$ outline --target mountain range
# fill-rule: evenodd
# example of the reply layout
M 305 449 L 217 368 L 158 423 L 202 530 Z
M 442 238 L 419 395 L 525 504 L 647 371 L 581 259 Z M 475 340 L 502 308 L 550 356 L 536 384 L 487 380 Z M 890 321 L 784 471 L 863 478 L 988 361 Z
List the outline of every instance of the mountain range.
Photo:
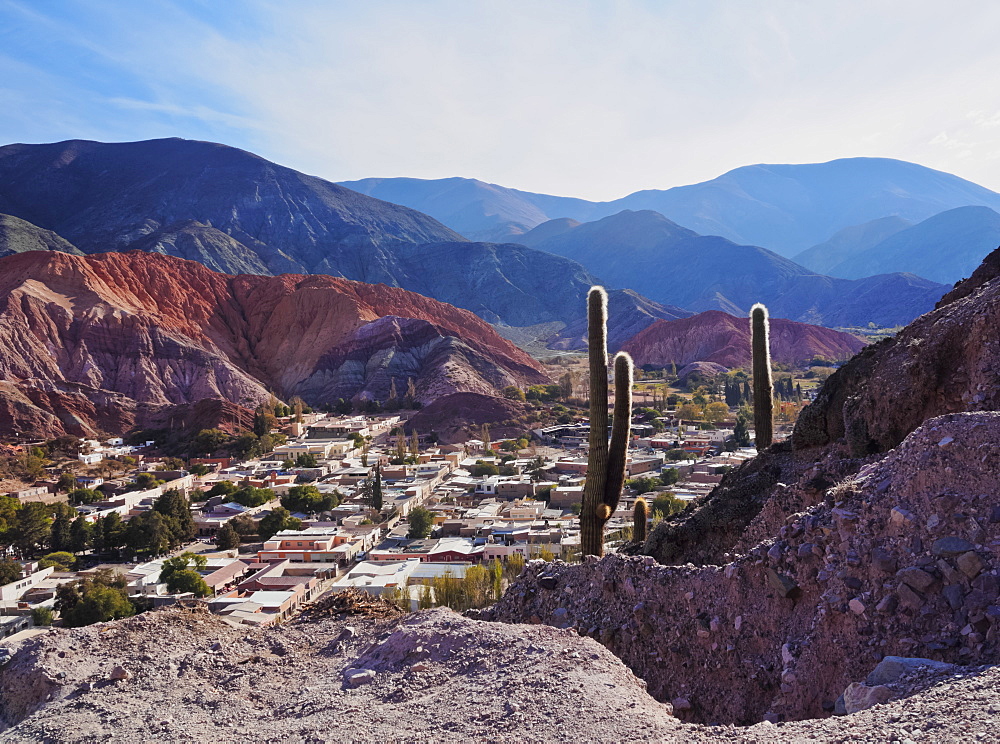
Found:
M 762 246 L 788 258 L 829 239 L 838 231 L 891 215 L 915 223 L 947 210 L 963 206 L 984 206 L 1000 210 L 1000 194 L 950 174 L 903 161 L 881 158 L 850 158 L 815 164 L 789 165 L 758 164 L 737 168 L 709 181 L 662 190 L 642 190 L 612 201 L 598 202 L 533 193 L 462 178 L 427 180 L 407 178 L 371 178 L 341 183 L 367 195 L 419 209 L 463 234 L 498 241 L 514 240 L 548 219 L 569 218 L 583 222 L 595 221 L 625 210 L 652 210 L 697 233 L 724 237 L 736 243 Z
M 297 172 L 238 149 L 206 142 L 168 139 L 129 143 L 67 142 L 48 145 L 11 145 L 0 148 L 0 212 L 19 219 L 19 245 L 62 239 L 62 250 L 95 253 L 139 249 L 198 261 L 210 268 L 232 274 L 318 273 L 405 288 L 474 311 L 489 322 L 514 326 L 554 323 L 575 328 L 584 320 L 586 291 L 599 281 L 577 263 L 521 246 L 471 242 L 425 214 L 366 196 L 324 180 Z M 676 307 L 664 307 L 631 293 L 615 292 L 612 304 L 612 326 L 635 330 L 660 318 L 674 319 L 691 313 Z M 15 242 L 0 231 L 0 252 L 16 252 Z
M 315 405 L 352 398 L 387 400 L 393 384 L 402 395 L 412 379 L 418 399 L 426 403 L 455 392 L 495 393 L 507 385 L 524 386 L 548 381 L 538 364 L 472 313 L 398 288 L 360 283 L 324 275 L 236 276 L 214 272 L 196 262 L 136 251 L 79 257 L 60 252 L 34 251 L 0 258 L 0 346 L 0 429 L 45 436 L 63 433 L 91 434 L 99 430 L 122 431 L 163 419 L 172 409 L 214 399 L 252 407 L 275 394 L 286 400 L 294 394 Z
M 986 256 L 1000 244 L 1000 214 L 990 208 L 981 206 L 967 206 L 944 211 L 916 224 L 908 224 L 900 220 L 879 240 L 872 240 L 885 226 L 887 218 L 861 226 L 851 235 L 840 232 L 836 250 L 829 250 L 827 246 L 817 246 L 796 257 L 803 264 L 818 270 L 821 264 L 830 275 L 849 279 L 896 271 L 908 271 L 935 281 L 951 284 L 970 275 Z
M 560 220 L 540 225 L 522 236 L 522 241 L 537 249 L 574 259 L 614 286 L 628 286 L 651 299 L 697 311 L 716 309 L 743 316 L 755 302 L 765 301 L 774 316 L 834 327 L 860 326 L 872 322 L 885 326 L 901 325 L 930 310 L 948 287 L 910 274 L 886 274 L 855 280 L 840 279 L 821 275 L 761 247 L 740 245 L 718 236 L 704 236 L 680 226 L 654 211 L 626 211 L 589 223 Z

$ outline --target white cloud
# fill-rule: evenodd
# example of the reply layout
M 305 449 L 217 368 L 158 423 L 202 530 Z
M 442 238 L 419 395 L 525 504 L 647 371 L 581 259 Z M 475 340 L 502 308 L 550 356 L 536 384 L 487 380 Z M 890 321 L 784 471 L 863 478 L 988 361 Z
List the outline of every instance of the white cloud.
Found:
M 991 35 L 1000 18 L 1000 7 L 967 0 L 950 3 L 847 0 L 826 6 L 789 0 L 749 3 L 566 0 L 483 2 L 383 0 L 377 3 L 245 2 L 237 19 L 198 3 L 94 4 L 89 31 L 71 23 L 48 22 L 45 32 L 82 45 L 103 64 L 120 66 L 138 81 L 129 89 L 98 97 L 108 112 L 132 114 L 136 138 L 165 130 L 178 136 L 217 137 L 302 170 L 336 180 L 375 176 L 439 177 L 465 175 L 528 190 L 609 199 L 640 188 L 659 188 L 709 178 L 738 165 L 756 162 L 811 162 L 858 155 L 898 157 L 953 172 L 1000 190 L 995 161 L 1000 145 L 993 76 L 1000 60 Z M 106 130 L 118 138 L 129 122 L 117 121 Z

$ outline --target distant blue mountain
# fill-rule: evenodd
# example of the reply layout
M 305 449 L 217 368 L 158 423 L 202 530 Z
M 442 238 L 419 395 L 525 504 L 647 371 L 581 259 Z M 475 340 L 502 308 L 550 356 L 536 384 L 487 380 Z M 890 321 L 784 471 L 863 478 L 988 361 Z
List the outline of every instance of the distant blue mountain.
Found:
M 704 236 L 680 226 L 654 211 L 625 211 L 596 221 L 577 225 L 562 220 L 538 226 L 524 235 L 522 240 L 531 247 L 571 259 L 614 286 L 626 286 L 651 299 L 697 311 L 716 309 L 743 316 L 754 302 L 765 302 L 774 316 L 831 327 L 866 325 L 869 321 L 884 326 L 903 325 L 932 308 L 948 287 L 911 274 L 889 273 L 853 280 L 821 275 L 762 247 L 738 244 L 718 236 Z
M 608 203 L 524 192 L 468 179 L 453 178 L 433 181 L 387 178 L 345 182 L 341 184 L 370 196 L 418 209 L 469 238 L 511 241 L 547 219 L 570 218 L 586 223 L 627 210 L 652 210 L 702 235 L 718 235 L 739 243 L 763 246 L 788 258 L 825 241 L 840 230 L 891 215 L 915 223 L 947 210 L 963 206 L 985 206 L 1000 211 L 1000 195 L 964 179 L 908 162 L 881 158 L 850 158 L 818 164 L 792 165 L 754 165 L 737 168 L 711 181 L 668 189 L 639 191 Z
M 990 208 L 979 206 L 968 206 L 942 212 L 906 229 L 897 232 L 865 250 L 854 253 L 832 267 L 828 272 L 836 276 L 852 279 L 875 274 L 899 271 L 911 272 L 939 282 L 953 283 L 971 274 L 988 254 L 1000 245 L 1000 214 Z
M 807 249 L 792 257 L 794 261 L 819 273 L 838 275 L 832 270 L 838 265 L 868 250 L 893 235 L 913 225 L 910 221 L 895 216 L 888 216 L 842 229 L 825 242 Z

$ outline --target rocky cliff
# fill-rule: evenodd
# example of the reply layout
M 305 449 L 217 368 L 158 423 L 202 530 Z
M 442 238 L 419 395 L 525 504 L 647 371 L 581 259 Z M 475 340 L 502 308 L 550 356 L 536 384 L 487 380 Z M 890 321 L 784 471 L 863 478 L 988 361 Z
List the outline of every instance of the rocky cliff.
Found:
M 46 434 L 65 430 L 81 434 L 99 428 L 118 431 L 146 420 L 162 407 L 216 399 L 251 405 L 267 398 L 271 390 L 285 397 L 297 394 L 314 404 L 358 396 L 386 400 L 393 379 L 402 391 L 412 377 L 421 401 L 460 391 L 491 393 L 508 384 L 529 384 L 545 380 L 537 364 L 473 314 L 400 289 L 359 283 L 327 276 L 284 275 L 277 277 L 220 274 L 191 261 L 136 251 L 80 258 L 58 253 L 27 252 L 0 260 L 0 343 L 11 352 L 0 357 L 0 378 L 6 383 L 2 399 L 7 429 Z
M 636 364 L 666 367 L 673 363 L 680 367 L 693 362 L 712 362 L 727 367 L 747 367 L 751 361 L 751 340 L 749 320 L 718 311 L 708 311 L 688 318 L 671 321 L 658 321 L 626 341 L 621 348 L 631 354 Z M 817 357 L 838 361 L 848 359 L 865 346 L 864 342 L 852 335 L 821 327 L 772 317 L 770 329 L 771 355 L 774 361 L 781 364 L 798 364 Z

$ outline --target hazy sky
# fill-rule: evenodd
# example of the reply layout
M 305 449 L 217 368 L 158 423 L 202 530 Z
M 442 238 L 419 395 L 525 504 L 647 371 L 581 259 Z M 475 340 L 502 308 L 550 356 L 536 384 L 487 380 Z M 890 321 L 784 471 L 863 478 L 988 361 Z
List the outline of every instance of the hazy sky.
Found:
M 762 1 L 410 0 L 298 1 L 0 0 L 0 144 L 84 138 L 117 141 L 173 136 L 212 140 L 248 149 L 289 166 L 336 181 L 374 176 L 442 177 L 460 175 L 533 191 L 600 199 L 709 179 L 736 166 L 759 162 L 812 162 L 859 155 L 896 157 L 948 171 L 1000 191 L 1000 3 L 969 1 Z

